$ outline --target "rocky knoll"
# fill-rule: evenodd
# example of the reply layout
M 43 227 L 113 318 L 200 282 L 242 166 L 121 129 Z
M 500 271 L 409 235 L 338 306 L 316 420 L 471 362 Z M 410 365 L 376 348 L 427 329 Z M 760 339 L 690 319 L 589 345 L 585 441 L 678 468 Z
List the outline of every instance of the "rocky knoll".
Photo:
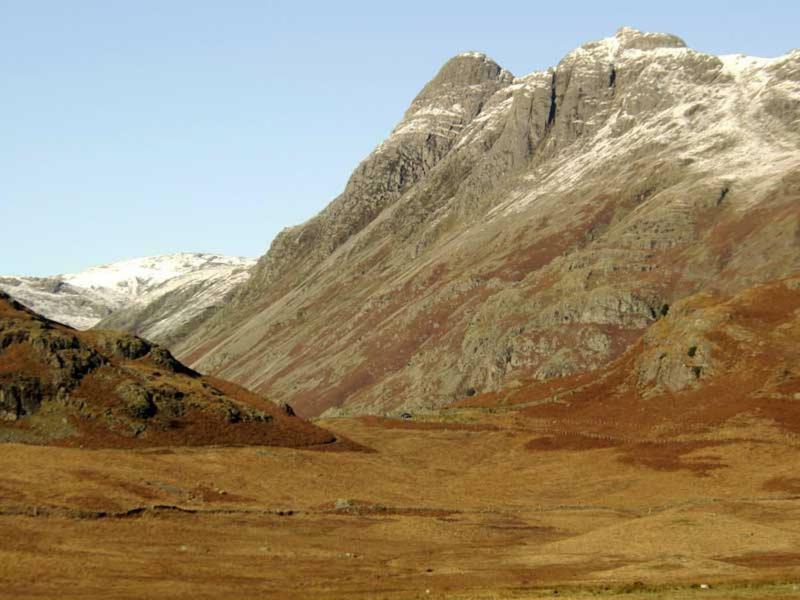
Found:
M 681 298 L 703 291 L 726 294 L 800 271 L 800 51 L 773 59 L 710 55 L 692 50 L 676 36 L 622 29 L 612 37 L 577 48 L 552 69 L 515 78 L 481 53 L 454 57 L 422 91 L 388 139 L 357 167 L 343 194 L 311 221 L 280 234 L 231 303 L 173 349 L 189 364 L 290 402 L 302 414 L 391 411 L 401 407 L 436 406 L 522 381 L 566 376 L 598 368 L 614 359 Z
M 38 316 L 0 291 L 0 440 L 102 447 L 147 446 L 151 445 L 262 444 L 288 446 L 311 446 L 336 442 L 334 435 L 293 416 L 286 410 L 227 382 L 202 377 L 178 362 L 164 348 L 130 335 L 105 331 L 81 332 Z
M 731 297 L 703 292 L 681 300 L 620 357 L 597 371 L 546 382 L 527 382 L 514 388 L 478 396 L 459 402 L 457 406 L 518 408 L 530 417 L 554 418 L 577 427 L 573 433 L 580 433 L 580 425 L 603 424 L 612 436 L 656 440 L 678 433 L 682 435 L 697 434 L 725 437 L 748 431 L 775 432 L 795 436 L 800 433 L 800 299 L 800 277 L 748 287 Z

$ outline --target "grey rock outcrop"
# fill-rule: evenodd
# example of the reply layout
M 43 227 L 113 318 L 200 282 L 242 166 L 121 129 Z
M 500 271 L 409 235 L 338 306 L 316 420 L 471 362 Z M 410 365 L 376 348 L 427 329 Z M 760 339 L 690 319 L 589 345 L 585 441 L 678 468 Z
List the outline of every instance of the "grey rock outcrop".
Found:
M 346 185 L 344 192 L 319 214 L 303 225 L 286 229 L 275 238 L 268 253 L 259 261 L 252 274 L 253 285 L 243 287 L 233 304 L 246 306 L 251 302 L 263 301 L 262 294 L 291 270 L 290 284 L 300 284 L 304 276 L 346 242 L 372 222 L 376 217 L 428 174 L 451 149 L 465 126 L 481 111 L 484 103 L 498 91 L 512 82 L 513 76 L 483 54 L 469 53 L 453 58 L 444 65 L 439 73 L 416 97 L 401 121 L 386 141 L 357 166 Z
M 166 349 L 127 334 L 107 332 L 82 332 L 43 318 L 0 292 L 0 442 L 54 443 L 92 447 L 123 447 L 157 445 L 270 444 L 295 447 L 334 443 L 338 440 L 331 434 L 293 416 L 267 400 L 225 381 L 204 378 L 177 362 Z
M 174 347 L 180 356 L 201 370 L 213 372 L 290 402 L 300 414 L 371 412 L 442 405 L 464 396 L 468 390 L 495 390 L 524 379 L 563 376 L 602 366 L 621 353 L 680 298 L 705 290 L 732 293 L 755 282 L 777 279 L 800 269 L 800 136 L 797 132 L 800 56 L 796 51 L 775 59 L 712 56 L 692 50 L 674 36 L 622 29 L 613 37 L 577 48 L 552 69 L 516 79 L 480 54 L 463 55 L 451 60 L 420 94 L 392 134 L 355 171 L 343 194 L 314 219 L 279 236 L 231 304 Z M 677 364 L 658 371 L 666 386 L 691 384 Z

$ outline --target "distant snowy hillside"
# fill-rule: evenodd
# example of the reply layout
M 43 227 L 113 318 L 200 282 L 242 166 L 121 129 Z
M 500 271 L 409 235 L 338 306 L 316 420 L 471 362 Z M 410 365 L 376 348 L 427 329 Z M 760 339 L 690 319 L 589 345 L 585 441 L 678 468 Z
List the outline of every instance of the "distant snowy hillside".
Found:
M 132 259 L 90 268 L 82 272 L 48 277 L 0 277 L 0 288 L 27 306 L 49 318 L 82 329 L 91 328 L 105 319 L 113 321 L 118 314 L 125 314 L 124 322 L 133 330 L 138 328 L 137 314 L 144 313 L 157 318 L 149 323 L 152 337 L 168 336 L 170 328 L 183 326 L 200 315 L 205 315 L 217 308 L 236 286 L 248 279 L 250 269 L 255 263 L 253 259 L 201 253 L 179 253 L 168 255 Z M 181 297 L 179 304 L 168 300 L 172 297 Z M 163 310 L 153 310 L 153 306 L 162 306 Z M 147 331 L 136 331 L 146 337 Z

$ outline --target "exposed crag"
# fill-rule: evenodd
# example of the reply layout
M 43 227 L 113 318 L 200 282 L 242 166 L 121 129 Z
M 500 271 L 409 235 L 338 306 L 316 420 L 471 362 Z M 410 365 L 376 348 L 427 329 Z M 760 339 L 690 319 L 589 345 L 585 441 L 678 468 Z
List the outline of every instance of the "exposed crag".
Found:
M 695 51 L 673 36 L 622 29 L 612 37 L 577 48 L 552 69 L 516 78 L 483 55 L 471 52 L 452 59 L 421 92 L 391 135 L 356 168 L 343 194 L 309 222 L 281 233 L 231 303 L 173 348 L 189 364 L 290 402 L 303 415 L 392 411 L 404 407 L 433 407 L 525 380 L 565 376 L 601 367 L 616 358 L 680 298 L 702 291 L 728 293 L 800 271 L 800 51 L 772 59 L 710 55 Z
M 0 291 L 0 441 L 65 444 L 86 447 L 124 447 L 163 445 L 256 444 L 303 447 L 337 442 L 333 435 L 294 416 L 289 408 L 282 408 L 233 384 L 200 375 L 176 361 L 166 349 L 134 336 L 106 331 L 81 332 L 39 316 Z
M 746 431 L 795 437 L 800 431 L 800 292 L 799 276 L 746 288 L 731 297 L 703 292 L 683 299 L 618 358 L 597 371 L 545 382 L 523 382 L 516 387 L 467 398 L 454 407 L 502 408 L 521 411 L 526 416 L 541 419 L 556 419 L 577 436 L 591 424 L 595 434 L 606 432 L 613 440 L 633 438 L 658 442 L 675 435 L 732 437 Z M 576 440 L 565 438 L 558 443 L 572 444 Z

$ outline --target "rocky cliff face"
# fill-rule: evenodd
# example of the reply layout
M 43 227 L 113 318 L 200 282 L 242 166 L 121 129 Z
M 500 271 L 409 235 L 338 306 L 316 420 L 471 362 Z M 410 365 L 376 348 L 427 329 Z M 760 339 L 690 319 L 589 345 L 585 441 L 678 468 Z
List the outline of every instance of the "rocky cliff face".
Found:
M 355 169 L 343 193 L 319 214 L 303 225 L 284 230 L 275 239 L 268 254 L 261 259 L 253 272 L 254 284 L 243 289 L 237 304 L 243 306 L 264 301 L 264 293 L 275 284 L 284 284 L 271 295 L 276 298 L 288 287 L 301 283 L 305 276 L 346 242 L 370 224 L 382 211 L 391 206 L 430 172 L 433 167 L 450 151 L 464 128 L 482 109 L 484 104 L 497 90 L 509 85 L 513 77 L 483 54 L 469 53 L 452 58 L 440 72 L 417 96 L 401 122 L 380 146 Z
M 45 278 L 29 277 L 0 277 L 0 288 L 30 308 L 56 321 L 81 329 L 95 327 L 125 330 L 167 345 L 182 337 L 209 317 L 228 300 L 237 286 L 247 280 L 254 260 L 213 254 L 180 253 L 176 254 L 127 260 L 91 268 L 83 272 Z
M 544 379 L 594 369 L 613 359 L 680 298 L 701 291 L 732 293 L 755 282 L 779 278 L 800 268 L 800 51 L 770 60 L 739 56 L 717 57 L 693 51 L 675 36 L 622 29 L 613 37 L 579 47 L 550 70 L 515 78 L 481 54 L 460 55 L 449 62 L 418 96 L 395 131 L 355 171 L 344 193 L 313 220 L 280 234 L 232 303 L 175 348 L 179 355 L 201 370 L 214 372 L 291 402 L 303 414 L 392 411 L 400 407 L 435 406 L 531 378 Z
M 333 443 L 337 439 L 329 433 L 292 416 L 290 412 L 227 382 L 203 377 L 176 361 L 166 349 L 130 335 L 104 331 L 81 332 L 41 317 L 0 292 L 0 441 L 68 444 L 89 447 L 147 446 L 151 445 L 260 444 L 287 446 L 308 446 Z
M 742 436 L 749 438 L 757 430 L 775 440 L 794 439 L 800 430 L 800 348 L 796 342 L 800 333 L 800 276 L 745 288 L 732 296 L 704 291 L 679 301 L 618 358 L 596 371 L 545 382 L 533 381 L 460 401 L 453 408 L 492 408 L 500 412 L 510 410 L 527 417 L 559 424 L 556 436 L 547 438 L 545 447 L 575 447 L 575 441 L 609 447 L 645 439 L 655 442 L 651 449 L 674 435 L 718 440 Z
M 636 381 L 630 387 L 639 390 L 645 396 L 699 389 L 728 380 L 729 387 L 731 379 L 738 381 L 738 394 L 746 395 L 745 381 L 755 382 L 758 387 L 749 391 L 757 397 L 767 397 L 789 401 L 793 406 L 800 396 L 794 396 L 800 389 L 800 347 L 796 344 L 800 331 L 800 277 L 794 277 L 746 288 L 730 298 L 704 292 L 679 301 L 666 317 L 647 330 L 633 353 L 633 367 L 627 376 Z

